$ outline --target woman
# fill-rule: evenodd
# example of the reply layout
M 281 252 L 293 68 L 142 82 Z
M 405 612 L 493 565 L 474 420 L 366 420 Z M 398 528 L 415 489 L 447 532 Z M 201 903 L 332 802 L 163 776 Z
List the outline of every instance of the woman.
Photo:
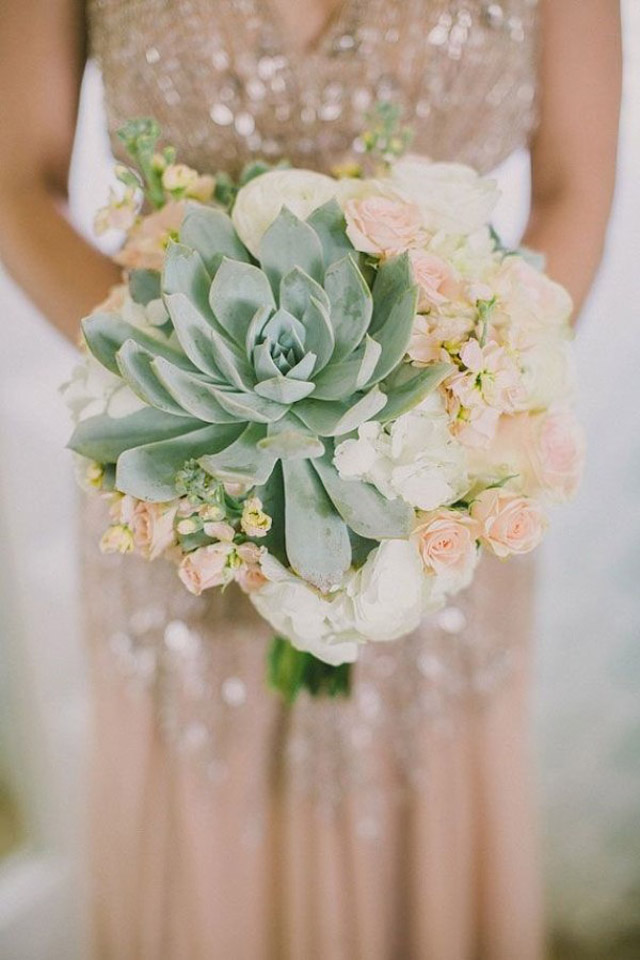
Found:
M 378 647 L 361 657 L 352 702 L 299 701 L 291 710 L 263 689 L 263 660 L 268 628 L 237 593 L 199 600 L 184 593 L 169 569 L 98 556 L 90 517 L 85 524 L 88 617 L 95 679 L 94 848 L 95 956 L 104 960 L 473 960 L 540 960 L 541 928 L 534 834 L 528 791 L 526 707 L 531 575 L 528 563 L 484 564 L 471 591 L 403 643 Z M 487 172 L 536 131 L 532 144 L 533 196 L 526 244 L 545 253 L 550 273 L 568 287 L 579 309 L 599 261 L 614 181 L 620 68 L 618 9 L 614 0 L 504 0 L 500 4 L 471 0 L 311 0 L 295 5 L 282 0 L 137 0 L 92 0 L 87 9 L 72 0 L 6 0 L 0 11 L 0 256 L 36 303 L 62 332 L 75 341 L 79 321 L 119 279 L 116 267 L 75 233 L 63 213 L 86 36 L 103 69 L 111 133 L 131 115 L 154 114 L 186 164 L 233 172 L 254 155 L 324 169 L 349 157 L 372 101 L 397 101 L 416 134 L 414 149 L 441 159 L 463 160 Z

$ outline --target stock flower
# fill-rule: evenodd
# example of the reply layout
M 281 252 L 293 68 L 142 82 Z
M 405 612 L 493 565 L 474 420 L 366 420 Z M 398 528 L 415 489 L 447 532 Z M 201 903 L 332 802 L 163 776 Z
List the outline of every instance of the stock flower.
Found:
M 257 497 L 251 497 L 246 500 L 243 506 L 243 510 L 240 524 L 245 534 L 250 537 L 262 537 L 266 535 L 271 528 L 272 520 L 262 509 L 262 501 Z
M 129 269 L 137 269 L 162 270 L 167 246 L 170 240 L 177 238 L 185 211 L 184 201 L 170 201 L 164 207 L 142 219 L 132 227 L 123 248 L 115 255 L 116 262 Z
M 101 235 L 111 230 L 127 231 L 132 228 L 136 220 L 140 206 L 140 197 L 134 189 L 128 188 L 120 195 L 112 188 L 110 188 L 108 201 L 106 205 L 98 210 L 94 219 L 94 230 L 97 235 Z
M 100 550 L 104 553 L 116 553 L 125 554 L 134 551 L 134 543 L 133 534 L 131 528 L 124 524 L 114 524 L 109 526 L 103 535 L 100 541 Z
M 491 488 L 481 492 L 471 505 L 470 514 L 479 524 L 481 542 L 500 558 L 505 558 L 513 554 L 526 554 L 539 545 L 546 529 L 547 521 L 541 505 L 535 500 L 502 488 Z

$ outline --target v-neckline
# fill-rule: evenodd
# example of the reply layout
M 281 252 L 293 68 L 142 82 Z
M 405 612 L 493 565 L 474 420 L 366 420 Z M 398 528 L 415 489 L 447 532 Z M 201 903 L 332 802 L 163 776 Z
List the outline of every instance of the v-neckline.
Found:
M 318 32 L 306 43 L 302 47 L 293 42 L 291 33 L 287 26 L 281 13 L 276 6 L 274 0 L 259 0 L 264 10 L 264 14 L 270 22 L 270 26 L 278 40 L 278 45 L 283 54 L 290 60 L 299 60 L 309 57 L 313 57 L 322 52 L 333 37 L 336 31 L 342 23 L 347 10 L 351 4 L 351 0 L 340 0 L 336 3 Z

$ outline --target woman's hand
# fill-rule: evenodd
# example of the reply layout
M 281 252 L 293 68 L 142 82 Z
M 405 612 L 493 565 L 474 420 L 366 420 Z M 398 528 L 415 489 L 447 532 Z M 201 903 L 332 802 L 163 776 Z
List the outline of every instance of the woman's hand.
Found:
M 621 79 L 621 33 L 618 0 L 541 0 L 540 99 L 540 124 L 532 146 L 532 207 L 530 220 L 523 243 L 546 254 L 548 272 L 569 290 L 579 313 L 601 258 L 615 180 Z
M 0 6 L 0 212 L 0 259 L 40 310 L 70 339 L 77 343 L 80 318 L 105 297 L 110 287 L 119 280 L 118 267 L 78 235 L 66 218 L 67 182 L 75 129 L 80 86 L 84 63 L 84 4 L 78 0 L 4 0 Z

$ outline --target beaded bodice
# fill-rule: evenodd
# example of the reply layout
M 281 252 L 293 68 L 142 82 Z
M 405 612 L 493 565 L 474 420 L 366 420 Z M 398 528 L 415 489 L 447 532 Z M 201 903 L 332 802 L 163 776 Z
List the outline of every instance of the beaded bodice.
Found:
M 153 115 L 162 125 L 166 140 L 177 147 L 182 160 L 203 170 L 224 169 L 233 173 L 251 158 L 286 159 L 299 166 L 327 169 L 357 154 L 366 115 L 375 100 L 392 100 L 415 131 L 413 149 L 437 159 L 460 160 L 487 172 L 526 140 L 535 119 L 536 0 L 342 0 L 315 44 L 303 53 L 293 48 L 271 0 L 88 0 L 90 46 L 103 71 L 110 132 L 132 116 Z

